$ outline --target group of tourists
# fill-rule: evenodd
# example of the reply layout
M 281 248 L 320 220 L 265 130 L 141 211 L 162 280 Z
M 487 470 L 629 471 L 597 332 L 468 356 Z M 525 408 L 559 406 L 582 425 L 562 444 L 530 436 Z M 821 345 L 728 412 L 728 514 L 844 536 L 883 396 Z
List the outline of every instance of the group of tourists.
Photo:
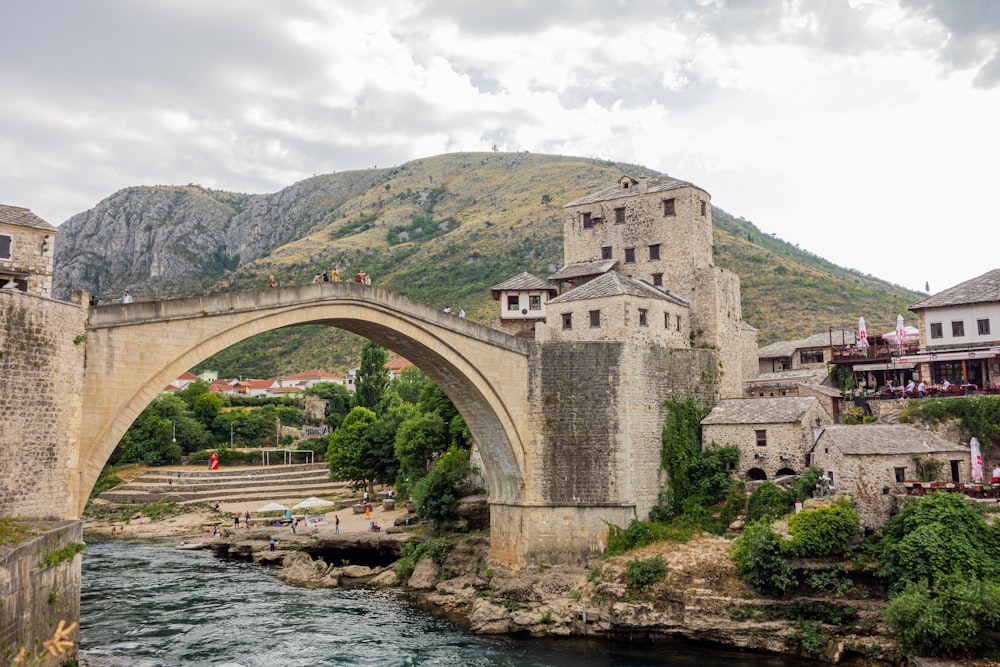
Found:
M 459 307 L 454 305 L 449 305 L 451 306 L 446 306 L 443 310 L 444 313 L 449 314 L 456 314 L 460 319 L 465 319 L 466 315 L 464 308 Z

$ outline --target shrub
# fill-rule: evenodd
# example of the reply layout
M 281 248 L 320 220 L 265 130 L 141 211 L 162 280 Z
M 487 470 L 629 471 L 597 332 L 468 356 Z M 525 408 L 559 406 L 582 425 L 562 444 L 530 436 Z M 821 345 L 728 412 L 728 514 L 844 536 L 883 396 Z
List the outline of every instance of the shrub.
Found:
M 768 595 L 781 595 L 795 587 L 797 583 L 793 568 L 782 556 L 781 539 L 772 529 L 767 521 L 757 521 L 748 525 L 743 534 L 735 543 L 731 555 L 741 576 L 759 592 Z
M 860 525 L 858 513 L 853 508 L 849 498 L 840 498 L 832 503 L 830 507 L 808 510 L 792 516 L 789 522 L 789 531 L 794 538 L 785 547 L 788 553 L 801 557 L 825 557 L 844 550 L 852 539 L 858 534 Z
M 768 481 L 763 481 L 751 495 L 747 503 L 746 518 L 748 523 L 763 519 L 774 519 L 785 515 L 793 509 L 794 500 L 789 492 Z
M 950 576 L 940 580 L 935 587 L 926 580 L 908 584 L 901 594 L 895 596 L 884 609 L 884 617 L 891 630 L 905 647 L 922 655 L 941 656 L 954 656 L 974 654 L 994 641 L 990 634 L 1000 629 L 1000 584 L 956 576 Z
M 815 466 L 809 466 L 799 477 L 794 483 L 789 486 L 789 492 L 793 500 L 796 498 L 804 500 L 812 497 L 815 491 L 820 478 L 823 474 L 822 470 Z
M 457 516 L 460 495 L 459 488 L 466 480 L 469 472 L 468 453 L 453 444 L 427 476 L 419 480 L 413 488 L 412 495 L 417 505 L 417 516 L 431 519 L 439 524 L 454 520 Z
M 640 590 L 646 590 L 651 585 L 663 579 L 667 573 L 667 569 L 660 554 L 654 557 L 647 559 L 634 559 L 629 561 L 626 570 L 626 582 L 630 588 Z
M 879 563 L 879 575 L 890 586 L 890 590 L 897 590 L 909 582 L 927 580 L 932 587 L 938 578 L 954 574 L 960 574 L 985 580 L 996 580 L 1000 575 L 1000 528 L 988 525 L 978 510 L 959 495 L 937 492 L 906 504 L 901 511 L 884 525 L 878 536 L 875 548 Z
M 605 551 L 605 557 L 621 555 L 630 550 L 656 542 L 663 541 L 687 542 L 697 529 L 689 525 L 656 523 L 634 520 L 624 529 L 613 524 L 609 525 L 609 534 L 608 545 Z

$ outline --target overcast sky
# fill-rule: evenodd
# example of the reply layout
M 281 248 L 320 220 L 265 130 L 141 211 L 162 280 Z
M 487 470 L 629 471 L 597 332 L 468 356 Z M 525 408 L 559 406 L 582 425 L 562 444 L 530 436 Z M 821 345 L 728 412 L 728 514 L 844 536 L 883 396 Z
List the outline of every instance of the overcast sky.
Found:
M 822 257 L 913 289 L 940 290 L 998 267 L 1000 192 L 1000 0 L 972 0 L 392 0 L 361 3 L 324 0 L 88 0 L 0 0 L 0 82 L 6 92 L 0 108 L 0 203 L 24 206 L 56 225 L 127 185 L 192 184 L 238 192 L 272 192 L 315 174 L 393 164 L 453 151 L 505 150 L 593 157 L 637 163 L 698 184 L 712 194 L 714 204 Z

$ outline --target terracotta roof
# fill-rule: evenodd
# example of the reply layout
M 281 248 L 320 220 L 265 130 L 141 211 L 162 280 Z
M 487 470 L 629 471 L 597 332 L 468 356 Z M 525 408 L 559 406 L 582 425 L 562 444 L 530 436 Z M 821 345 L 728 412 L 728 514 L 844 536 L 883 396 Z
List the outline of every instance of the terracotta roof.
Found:
M 615 185 L 590 194 L 564 205 L 564 208 L 591 203 L 596 203 L 639 195 L 640 191 L 639 179 L 631 179 L 637 184 L 624 190 L 620 184 L 621 178 Z M 665 176 L 654 176 L 646 178 L 646 193 L 664 192 L 687 187 L 697 187 L 691 183 L 672 178 Z
M 687 301 L 669 292 L 655 287 L 650 284 L 613 271 L 611 271 L 566 292 L 547 303 L 554 304 L 613 296 L 626 295 L 666 300 L 685 307 L 691 305 Z
M 172 384 L 168 384 L 163 390 L 165 392 L 174 392 L 179 391 L 179 387 L 176 386 Z
M 989 272 L 928 297 L 909 307 L 910 311 L 915 311 L 930 308 L 1000 301 L 1000 269 L 996 269 Z
M 804 339 L 781 341 L 773 343 L 758 350 L 758 358 L 773 358 L 790 357 L 795 351 L 801 349 L 822 348 L 831 347 L 831 340 L 834 345 L 853 345 L 856 341 L 856 332 L 845 330 L 835 330 L 831 332 L 824 332 L 812 335 Z
M 838 425 L 824 428 L 817 440 L 817 447 L 821 444 L 826 447 L 835 446 L 844 454 L 855 455 L 872 455 L 921 454 L 940 452 L 962 452 L 968 458 L 969 448 L 964 446 L 948 442 L 932 431 L 902 424 L 871 424 L 855 426 Z
M 723 399 L 701 423 L 705 425 L 720 424 L 760 424 L 793 423 L 798 422 L 807 410 L 819 404 L 815 397 L 776 397 L 768 398 Z
M 331 379 L 335 377 L 331 374 L 318 370 L 310 370 L 281 377 L 285 380 L 298 379 L 303 379 L 307 380 L 312 379 Z
M 8 205 L 0 204 L 0 222 L 18 226 L 33 228 L 49 232 L 57 232 L 56 228 L 26 208 Z
M 494 293 L 504 290 L 547 290 L 551 292 L 557 292 L 556 288 L 544 280 L 533 275 L 527 272 L 522 272 L 521 274 L 500 283 L 490 288 Z M 496 293 L 493 298 L 497 298 Z
M 610 270 L 617 264 L 618 260 L 614 259 L 575 263 L 564 266 L 555 273 L 549 276 L 550 280 L 558 281 L 587 276 L 603 274 Z
M 385 368 L 394 371 L 398 372 L 407 367 L 413 365 L 407 359 L 401 357 L 397 358 L 388 360 L 385 364 Z
M 250 388 L 268 388 L 275 384 L 273 380 L 248 379 L 240 382 L 239 385 Z
M 197 376 L 189 372 L 185 372 L 178 376 L 178 379 L 190 380 L 195 381 L 201 379 Z

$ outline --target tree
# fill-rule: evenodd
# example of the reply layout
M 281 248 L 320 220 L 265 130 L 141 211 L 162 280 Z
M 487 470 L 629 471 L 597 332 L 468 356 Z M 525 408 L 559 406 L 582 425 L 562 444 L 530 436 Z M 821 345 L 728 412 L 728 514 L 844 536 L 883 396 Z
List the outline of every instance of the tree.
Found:
M 305 395 L 314 395 L 328 402 L 325 411 L 325 423 L 335 430 L 351 410 L 352 397 L 350 392 L 342 385 L 335 383 L 319 383 L 305 390 Z
M 371 429 L 378 419 L 373 411 L 363 407 L 355 407 L 346 417 L 337 431 L 330 435 L 326 457 L 333 479 L 350 482 L 355 485 L 374 492 L 374 472 L 370 459 L 368 446 Z
M 401 401 L 383 412 L 369 430 L 369 454 L 368 461 L 372 471 L 372 479 L 381 484 L 393 484 L 400 473 L 400 464 L 395 452 L 395 441 L 399 428 L 404 421 L 416 414 L 416 408 L 412 404 Z
M 355 405 L 372 410 L 376 409 L 382 399 L 384 392 L 390 381 L 385 367 L 388 357 L 388 350 L 368 340 L 363 347 L 360 366 L 356 378 Z
M 407 480 L 410 484 L 427 475 L 426 462 L 434 451 L 444 450 L 447 446 L 445 423 L 440 414 L 436 412 L 424 412 L 410 417 L 399 426 L 395 441 L 395 454 L 400 463 L 401 486 L 406 487 Z
M 189 406 L 193 408 L 196 399 L 202 395 L 210 393 L 210 383 L 204 380 L 199 379 L 191 383 L 182 390 L 176 392 L 175 395 L 183 400 Z
M 400 398 L 404 401 L 415 404 L 419 401 L 423 388 L 432 381 L 421 370 L 414 366 L 408 366 L 403 368 L 399 376 L 392 381 L 392 385 L 395 389 Z
M 459 489 L 466 480 L 469 472 L 468 453 L 452 445 L 429 473 L 416 484 L 413 490 L 413 497 L 416 504 L 418 516 L 434 520 L 439 525 L 454 520 L 457 516 L 460 494 Z
M 208 392 L 196 396 L 191 405 L 195 417 L 205 426 L 210 426 L 218 414 L 220 414 L 223 403 L 222 398 L 216 394 Z

